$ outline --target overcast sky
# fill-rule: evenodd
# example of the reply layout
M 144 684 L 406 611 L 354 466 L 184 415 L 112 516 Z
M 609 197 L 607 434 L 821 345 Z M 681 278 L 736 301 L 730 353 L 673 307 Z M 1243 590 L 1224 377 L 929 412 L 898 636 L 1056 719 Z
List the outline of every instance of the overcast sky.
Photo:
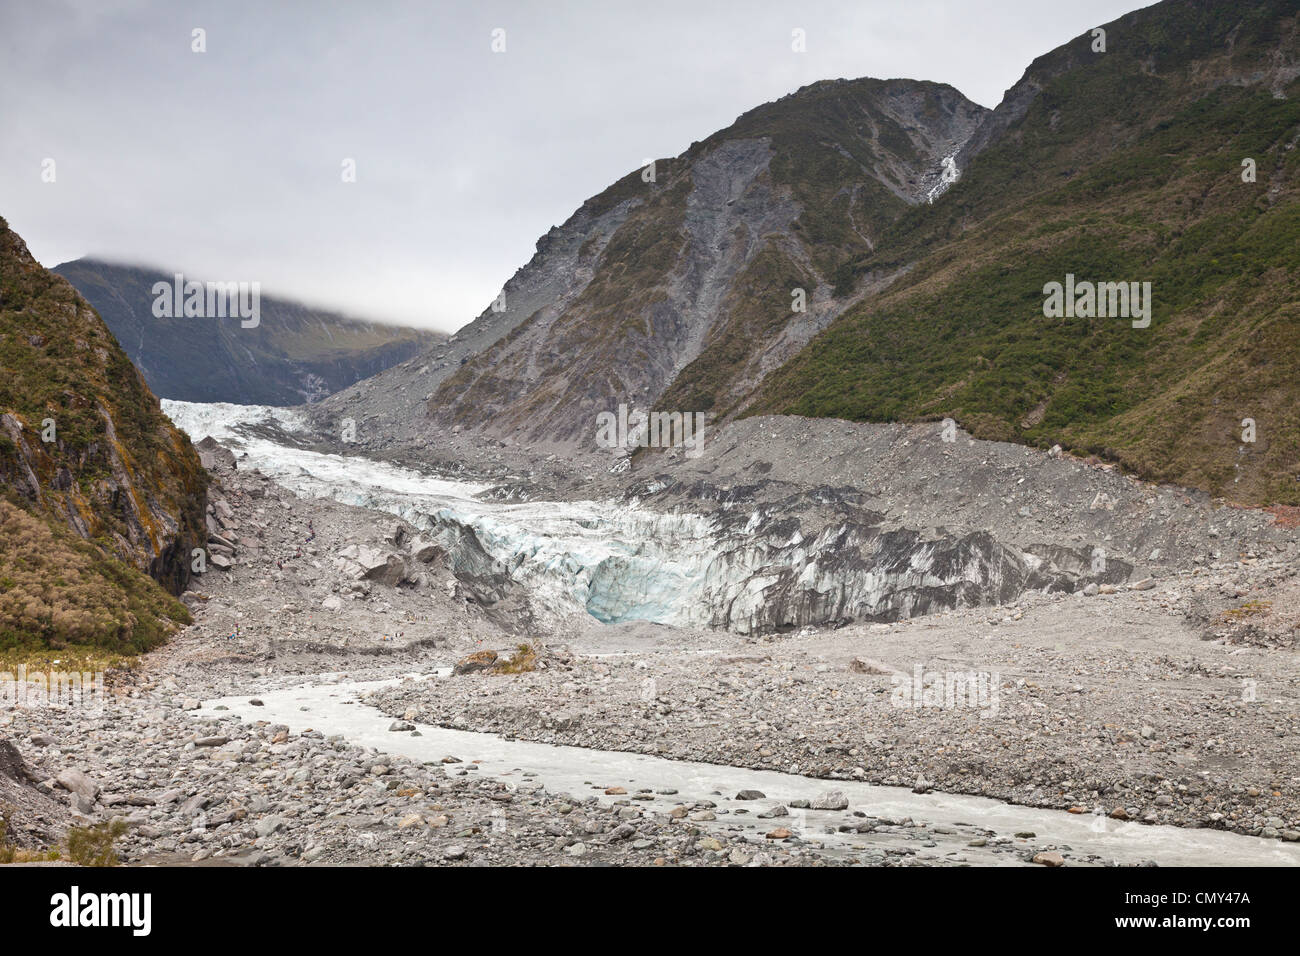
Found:
M 454 331 L 479 313 L 533 250 L 537 238 L 646 157 L 674 156 L 753 107 L 823 78 L 904 77 L 948 82 L 977 102 L 992 108 L 1035 56 L 1143 4 L 1142 0 L 736 0 L 486 2 L 463 0 L 424 3 L 128 0 L 0 0 L 0 212 L 47 267 L 85 255 L 163 266 L 199 279 L 260 281 L 264 293 L 285 295 L 368 317 Z M 206 30 L 206 53 L 192 52 L 193 29 Z M 344 159 L 356 161 L 356 183 L 342 182 Z M 806 53 L 790 49 L 795 28 L 806 32 Z M 492 52 L 493 30 L 505 30 L 505 53 Z M 54 159 L 54 183 L 41 181 L 45 160 Z

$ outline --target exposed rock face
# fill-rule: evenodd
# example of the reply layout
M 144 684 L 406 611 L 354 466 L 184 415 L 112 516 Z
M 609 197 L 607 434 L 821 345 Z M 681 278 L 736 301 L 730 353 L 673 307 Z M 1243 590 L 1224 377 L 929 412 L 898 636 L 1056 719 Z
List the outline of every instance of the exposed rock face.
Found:
M 852 302 L 857 290 L 838 281 L 840 265 L 873 248 L 890 222 L 919 199 L 932 172 L 971 133 L 984 111 L 947 86 L 899 81 L 839 81 L 815 85 L 743 116 L 732 126 L 674 160 L 657 163 L 653 184 L 636 176 L 611 188 L 640 201 L 608 241 L 593 237 L 583 245 L 592 279 L 572 302 L 535 317 L 445 382 L 428 403 L 433 421 L 482 429 L 498 437 L 593 448 L 596 416 L 625 405 L 727 415 L 748 395 L 770 367 L 792 354 Z
M 56 266 L 53 271 L 69 280 L 96 309 L 158 397 L 191 401 L 286 405 L 309 403 L 414 356 L 442 338 L 442 334 L 363 321 L 275 297 L 261 296 L 258 325 L 244 328 L 239 318 L 157 317 L 153 312 L 155 282 L 173 285 L 174 275 L 154 269 L 117 265 L 93 259 L 81 259 Z
M 662 398 L 674 409 L 723 415 L 737 407 L 768 371 L 790 356 L 861 294 L 861 288 L 841 283 L 840 266 L 873 248 L 888 224 L 931 191 L 944 157 L 954 154 L 987 112 L 950 87 L 922 82 L 861 80 L 821 82 L 751 112 L 675 159 L 658 159 L 653 170 L 635 171 L 583 205 L 568 221 L 539 240 L 537 256 L 505 286 L 503 313 L 486 312 L 450 342 L 404 367 L 327 401 L 316 414 L 322 431 L 334 432 L 342 416 L 356 419 L 361 444 L 410 441 L 433 428 L 459 426 L 501 438 L 593 450 L 596 415 L 624 403 L 645 410 Z M 411 421 L 409 410 L 427 398 L 428 422 Z
M 563 311 L 591 281 L 593 273 L 589 242 L 603 246 L 626 219 L 635 202 L 632 198 L 602 202 L 600 196 L 584 204 L 563 226 L 553 228 L 538 240 L 534 257 L 505 284 L 500 298 L 454 335 L 420 355 L 324 399 L 307 412 L 320 431 L 337 440 L 344 417 L 355 421 L 357 444 L 373 448 L 421 439 L 427 430 L 426 405 L 439 385 L 476 355 L 487 350 L 534 316 L 540 321 Z
M 73 528 L 81 537 L 103 542 L 110 552 L 147 572 L 174 594 L 182 593 L 190 575 L 190 551 L 205 541 L 203 522 L 207 477 L 190 442 L 160 411 L 158 401 L 93 309 L 67 281 L 44 269 L 33 259 L 22 240 L 0 218 L 0 359 L 5 373 L 0 385 L 0 485 L 11 487 L 30 509 Z

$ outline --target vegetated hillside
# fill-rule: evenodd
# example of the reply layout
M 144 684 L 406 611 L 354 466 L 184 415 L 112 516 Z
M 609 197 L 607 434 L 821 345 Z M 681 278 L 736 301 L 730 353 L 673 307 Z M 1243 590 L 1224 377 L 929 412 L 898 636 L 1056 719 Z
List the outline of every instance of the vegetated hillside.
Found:
M 97 310 L 133 362 L 140 368 L 151 388 L 159 397 L 202 402 L 224 401 L 245 404 L 295 405 L 313 401 L 414 356 L 443 338 L 440 333 L 362 321 L 279 298 L 261 296 L 259 323 L 246 329 L 237 318 L 156 317 L 153 312 L 155 282 L 173 285 L 174 275 L 153 269 L 113 264 L 93 259 L 79 259 L 55 267 Z
M 501 336 L 438 383 L 426 407 L 439 425 L 467 425 L 501 437 L 593 445 L 595 415 L 623 403 L 646 410 L 670 387 L 678 410 L 723 412 L 735 405 L 768 370 L 792 354 L 853 300 L 845 264 L 870 252 L 891 222 L 938 184 L 942 158 L 956 152 L 987 112 L 947 85 L 903 80 L 842 80 L 819 83 L 748 113 L 675 159 L 659 159 L 652 172 L 634 171 L 591 200 L 539 245 L 539 256 L 506 287 L 506 307 L 512 304 L 513 289 L 547 284 L 536 276 L 550 273 L 557 294 L 501 330 Z M 807 311 L 793 310 L 795 289 L 805 290 Z
M 91 645 L 127 652 L 141 652 L 163 641 L 175 624 L 190 623 L 189 611 L 146 575 L 63 527 L 29 513 L 9 501 L 0 498 L 0 649 L 31 646 L 61 648 L 71 645 Z
M 153 642 L 167 629 L 167 620 L 185 619 L 184 609 L 167 598 L 158 585 L 178 595 L 189 581 L 191 549 L 204 545 L 207 476 L 188 438 L 170 424 L 150 390 L 89 304 L 64 280 L 38 265 L 18 236 L 0 218 L 0 494 L 9 503 L 3 514 L 5 562 L 0 570 L 0 641 L 82 639 L 129 648 Z M 14 512 L 16 506 L 50 524 L 44 531 Z M 95 546 L 87 549 L 63 528 Z M 60 567 L 65 570 L 47 581 L 47 572 Z
M 905 274 L 851 308 L 765 383 L 747 413 L 781 412 L 869 421 L 953 418 L 978 437 L 1051 445 L 1111 458 L 1145 477 L 1199 487 L 1243 503 L 1300 503 L 1300 97 L 1296 0 L 1248 3 L 1171 0 L 1106 24 L 1106 52 L 1094 52 L 1087 34 L 1035 62 L 973 139 L 960 180 L 932 206 L 907 212 L 851 268 L 858 277 Z M 1151 282 L 1154 307 L 1148 329 L 1123 318 L 1044 318 L 1045 283 L 1064 282 L 1067 272 L 1080 281 Z M 1243 182 L 1243 159 L 1255 160 L 1256 182 Z M 1243 441 L 1245 418 L 1255 422 L 1255 442 Z

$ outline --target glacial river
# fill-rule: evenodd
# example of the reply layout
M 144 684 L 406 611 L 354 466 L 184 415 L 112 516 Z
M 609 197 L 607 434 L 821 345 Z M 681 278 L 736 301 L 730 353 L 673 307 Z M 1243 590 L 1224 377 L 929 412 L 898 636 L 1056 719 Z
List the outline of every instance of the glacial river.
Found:
M 198 716 L 273 721 L 299 731 L 310 728 L 381 752 L 434 761 L 450 754 L 476 763 L 477 772 L 522 787 L 540 786 L 581 799 L 594 794 L 605 803 L 604 787 L 677 791 L 655 799 L 655 808 L 710 799 L 728 812 L 704 826 L 740 830 L 759 844 L 765 831 L 783 825 L 832 853 L 854 856 L 869 848 L 986 865 L 1019 864 L 1018 855 L 993 849 L 1017 844 L 1014 833 L 1033 832 L 1032 845 L 1069 846 L 1073 858 L 1092 856 L 1131 865 L 1152 859 L 1161 865 L 1300 865 L 1300 845 L 1211 830 L 1148 825 L 1013 805 L 990 799 L 907 790 L 630 754 L 510 740 L 490 734 L 421 726 L 421 737 L 387 731 L 392 719 L 364 703 L 364 693 L 392 682 L 348 684 L 324 674 L 318 684 L 256 693 L 265 706 L 250 708 L 248 696 L 208 701 Z M 491 554 L 509 566 L 520 583 L 608 621 L 640 619 L 670 624 L 698 623 L 686 609 L 700 599 L 698 579 L 714 544 L 708 520 L 695 516 L 665 516 L 626 506 L 595 502 L 502 504 L 477 500 L 483 485 L 433 478 L 385 462 L 300 450 L 240 432 L 239 424 L 274 421 L 289 432 L 302 426 L 291 411 L 276 408 L 163 401 L 164 410 L 197 441 L 209 434 L 236 450 L 242 468 L 255 468 L 300 495 L 328 498 L 400 516 L 427 530 L 449 520 L 470 525 Z M 793 800 L 813 800 L 831 788 L 845 793 L 852 809 L 885 820 L 924 822 L 925 830 L 888 824 L 872 834 L 838 833 L 838 826 L 860 821 L 849 812 L 792 811 L 792 816 L 760 821 L 756 812 Z M 766 799 L 740 804 L 731 799 L 741 790 L 760 790 Z M 969 846 L 991 832 L 986 846 Z
M 1143 824 L 1014 805 L 981 797 L 937 793 L 915 794 L 910 789 L 830 780 L 627 753 L 505 739 L 493 734 L 419 725 L 420 736 L 388 730 L 394 719 L 365 703 L 364 693 L 395 684 L 397 680 L 348 683 L 327 675 L 324 683 L 257 693 L 262 706 L 251 706 L 246 695 L 206 701 L 197 716 L 285 723 L 294 733 L 309 729 L 344 738 L 353 744 L 422 761 L 438 761 L 449 755 L 477 765 L 477 773 L 523 789 L 537 786 L 581 800 L 594 794 L 604 805 L 621 798 L 603 795 L 604 788 L 619 786 L 629 792 L 675 790 L 641 806 L 665 811 L 677 805 L 707 800 L 730 812 L 700 827 L 741 831 L 754 844 L 763 844 L 765 833 L 781 825 L 836 856 L 859 857 L 865 849 L 912 852 L 922 859 L 983 865 L 1021 865 L 1019 854 L 994 851 L 997 838 L 1010 840 L 1001 846 L 1069 847 L 1072 862 L 1090 855 L 1127 865 L 1153 861 L 1162 866 L 1300 866 L 1300 845 L 1218 831 Z M 831 789 L 842 792 L 850 803 L 847 811 L 792 810 L 789 816 L 757 820 L 756 813 L 797 799 L 812 802 Z M 838 832 L 838 826 L 862 822 L 852 811 L 894 822 L 872 833 Z M 759 790 L 764 799 L 740 802 L 731 799 L 742 790 Z M 906 819 L 926 825 L 924 830 L 896 825 Z M 990 842 L 981 848 L 968 845 L 983 838 Z M 1035 835 L 1027 840 L 1014 838 L 1025 831 Z M 414 679 L 443 679 L 435 674 Z

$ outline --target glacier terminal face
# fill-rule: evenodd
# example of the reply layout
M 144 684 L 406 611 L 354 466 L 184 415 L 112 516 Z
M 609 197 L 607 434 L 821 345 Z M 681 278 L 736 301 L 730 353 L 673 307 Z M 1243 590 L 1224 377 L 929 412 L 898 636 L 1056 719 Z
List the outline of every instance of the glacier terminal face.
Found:
M 890 621 L 961 606 L 1007 603 L 1029 589 L 1075 590 L 1090 581 L 1122 581 L 1132 568 L 1112 560 L 1103 574 L 1092 574 L 1088 549 L 1010 547 L 983 533 L 925 539 L 919 532 L 886 527 L 882 515 L 861 511 L 855 518 L 808 530 L 778 508 L 704 514 L 654 510 L 637 501 L 499 503 L 484 498 L 489 485 L 433 477 L 391 463 L 312 451 L 273 441 L 267 434 L 293 435 L 303 424 L 294 411 L 271 407 L 163 401 L 164 412 L 196 442 L 209 435 L 233 449 L 242 468 L 255 468 L 300 496 L 325 498 L 398 516 L 424 532 L 447 551 L 453 572 L 489 603 L 516 586 L 524 588 L 539 606 L 569 613 L 585 613 L 605 623 L 644 621 L 686 627 L 718 627 L 749 634 L 855 620 Z

